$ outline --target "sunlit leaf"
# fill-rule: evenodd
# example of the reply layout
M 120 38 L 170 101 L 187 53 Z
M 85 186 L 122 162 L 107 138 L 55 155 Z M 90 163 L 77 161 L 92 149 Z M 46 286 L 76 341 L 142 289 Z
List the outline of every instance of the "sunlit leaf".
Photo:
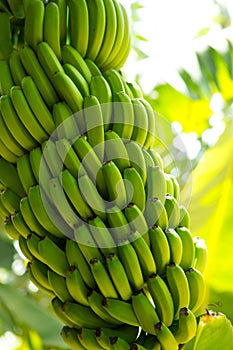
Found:
M 194 100 L 180 92 L 170 85 L 171 84 L 165 83 L 167 84 L 160 85 L 155 88 L 154 91 L 158 96 L 154 99 L 150 99 L 151 104 L 152 103 L 154 110 L 162 115 L 172 122 L 177 121 L 181 124 L 185 132 L 192 132 L 194 131 L 200 136 L 203 131 L 208 127 L 208 121 L 212 113 L 210 108 L 208 99 L 204 99 Z
M 215 146 L 207 151 L 197 167 L 194 171 L 193 176 L 193 189 L 191 201 L 189 209 L 192 222 L 192 231 L 205 239 L 208 247 L 209 253 L 208 263 L 206 273 L 207 280 L 211 287 L 217 290 L 233 291 L 232 247 L 233 245 L 233 227 L 232 223 L 233 203 L 232 199 L 233 193 L 233 159 L 232 155 L 233 147 L 233 122 L 229 122 L 226 127 L 225 131 Z
M 10 311 L 16 325 L 20 325 L 24 328 L 31 329 L 35 330 L 39 335 L 43 341 L 44 345 L 56 346 L 60 347 L 64 346 L 64 343 L 60 336 L 59 336 L 62 325 L 52 314 L 32 300 L 18 290 L 11 286 L 7 285 L 0 284 L 0 299 L 7 307 Z

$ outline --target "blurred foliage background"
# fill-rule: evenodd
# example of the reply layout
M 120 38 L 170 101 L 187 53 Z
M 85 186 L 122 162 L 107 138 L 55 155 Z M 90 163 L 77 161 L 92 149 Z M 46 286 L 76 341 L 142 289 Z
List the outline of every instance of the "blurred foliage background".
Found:
M 192 231 L 194 235 L 198 235 L 205 239 L 209 250 L 208 264 L 205 275 L 207 283 L 206 304 L 211 304 L 211 309 L 225 313 L 233 323 L 233 260 L 232 256 L 233 238 L 233 112 L 233 41 L 232 18 L 224 1 L 213 1 L 215 8 L 211 22 L 206 26 L 199 28 L 194 40 L 201 43 L 200 49 L 194 51 L 194 63 L 190 70 L 181 66 L 176 71 L 177 84 L 172 84 L 169 80 L 157 81 L 155 74 L 151 73 L 150 79 L 154 81 L 153 87 L 148 90 L 142 75 L 137 69 L 137 63 L 146 69 L 148 54 L 144 48 L 147 41 L 136 29 L 140 27 L 144 1 L 128 1 L 128 9 L 132 19 L 133 47 L 128 66 L 124 71 L 125 75 L 136 80 L 145 92 L 145 96 L 152 105 L 156 113 L 160 114 L 166 119 L 166 126 L 163 131 L 177 153 L 175 161 L 179 162 L 180 172 L 177 173 L 182 188 L 183 200 L 188 206 L 192 222 Z M 3 225 L 1 225 L 0 246 L 0 348 L 7 350 L 52 350 L 66 348 L 62 340 L 58 335 L 62 326 L 52 314 L 49 306 L 50 298 L 41 293 L 37 289 L 28 279 L 26 272 L 26 262 L 19 249 L 18 244 L 5 234 Z M 208 39 L 210 33 L 215 32 L 216 27 L 221 34 L 218 48 Z M 189 178 L 182 178 L 183 164 L 188 164 L 190 171 Z M 166 166 L 169 171 L 173 171 L 171 163 L 167 162 Z M 161 148 L 161 153 L 166 157 L 167 150 Z M 186 149 L 182 148 L 177 140 L 181 140 Z M 133 63 L 134 75 L 129 70 Z

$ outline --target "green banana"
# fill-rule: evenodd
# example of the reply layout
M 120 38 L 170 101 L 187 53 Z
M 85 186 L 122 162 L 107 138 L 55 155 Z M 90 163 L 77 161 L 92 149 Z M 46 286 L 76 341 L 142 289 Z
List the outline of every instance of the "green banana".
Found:
M 92 272 L 94 279 L 95 279 L 100 291 L 105 298 L 110 298 L 117 299 L 118 295 L 116 290 L 105 267 L 102 262 L 97 258 L 95 258 L 90 260 L 90 264 Z
M 88 83 L 87 82 L 81 73 L 72 65 L 68 63 L 64 64 L 63 68 L 65 72 L 71 79 L 77 87 L 81 93 L 83 97 L 84 98 L 90 94 L 89 87 Z
M 30 188 L 28 195 L 29 202 L 33 212 L 36 218 L 41 225 L 46 230 L 56 237 L 64 238 L 63 232 L 66 232 L 66 235 L 69 236 L 71 230 L 70 230 L 68 225 L 66 225 L 56 210 L 47 201 L 39 185 Z M 59 230 L 58 227 L 62 229 L 62 232 Z M 50 217 L 51 215 L 53 219 L 53 222 Z M 46 203 L 46 208 L 44 207 Z M 50 215 L 48 215 L 48 210 Z M 55 224 L 56 221 L 56 226 Z
M 9 14 L 5 11 L 1 11 L 0 14 L 0 61 L 8 59 L 11 53 L 13 48 L 12 41 L 12 34 L 11 29 L 10 18 Z M 1 69 L 1 73 L 2 75 L 2 71 Z M 1 79 L 2 81 L 2 77 L 1 75 Z
M 0 177 L 0 182 L 3 186 L 5 188 L 9 188 L 22 198 L 25 194 L 25 192 L 20 179 L 18 175 L 16 166 L 7 162 L 4 158 L 0 157 L 0 166 L 1 170 Z
M 87 225 L 83 223 L 81 223 L 75 227 L 74 232 L 74 236 L 77 243 L 83 255 L 88 263 L 89 263 L 91 259 L 95 259 L 96 258 L 102 262 L 104 262 L 100 249 L 97 246 L 92 234 L 91 234 Z
M 142 211 L 134 204 L 130 203 L 125 209 L 125 215 L 127 219 L 130 226 L 131 230 L 136 231 L 138 231 L 141 236 L 143 236 L 144 239 L 148 245 L 149 246 L 150 245 L 148 233 L 148 226 L 145 218 Z
M 109 341 L 110 347 L 111 350 L 127 350 L 129 349 L 129 345 L 128 342 L 127 342 L 121 338 L 117 336 L 113 337 L 109 337 Z
M 68 0 L 69 15 L 70 37 L 70 42 L 71 46 L 75 48 L 79 52 L 82 57 L 86 56 L 88 46 L 89 38 L 89 16 L 87 2 L 84 0 L 80 0 L 78 4 L 76 0 Z
M 12 216 L 9 212 L 5 207 L 2 202 L 1 197 L 1 190 L 0 192 L 0 208 L 2 221 L 9 220 L 10 216 L 11 218 Z M 15 227 L 16 231 L 18 231 L 17 228 L 16 229 Z M 12 218 L 11 219 L 12 221 Z
M 22 89 L 29 106 L 40 124 L 41 124 L 46 132 L 50 135 L 54 132 L 55 128 L 54 120 L 52 115 L 45 103 L 32 77 L 30 76 L 26 76 L 22 79 L 21 83 Z
M 22 90 L 20 87 L 15 87 L 15 86 L 11 88 L 10 93 L 11 100 L 17 114 L 20 120 L 26 129 L 29 133 L 38 143 L 42 143 L 46 140 L 47 140 L 49 136 L 48 135 L 39 123 L 37 119 L 31 110 L 29 106 Z
M 65 101 L 71 109 L 73 113 L 77 112 L 82 110 L 83 104 L 83 98 L 79 90 L 69 76 L 67 75 L 63 72 L 59 71 L 53 75 L 53 84 L 55 87 L 61 99 L 64 99 Z
M 155 148 L 150 148 L 147 150 L 150 155 L 152 158 L 154 162 L 155 166 L 160 166 L 160 167 L 164 172 L 164 165 L 163 160 L 159 153 L 157 152 Z
M 168 241 L 169 246 L 170 250 L 170 262 L 173 263 L 180 264 L 181 260 L 183 256 L 183 249 L 184 249 L 181 238 L 180 237 L 177 232 L 173 229 L 170 228 L 165 230 L 165 234 Z
M 166 194 L 166 197 L 164 205 L 167 212 L 169 228 L 175 228 L 179 225 L 180 219 L 180 215 L 179 204 L 177 200 L 172 196 L 168 194 Z
M 130 165 L 130 159 L 127 152 L 126 148 L 123 142 L 123 141 L 118 134 L 111 130 L 105 132 L 105 161 L 109 161 L 111 160 L 115 163 L 119 170 L 123 173 L 124 168 L 128 168 Z
M 37 148 L 32 149 L 29 154 L 30 163 L 34 176 L 38 184 L 40 182 L 41 186 L 43 180 L 43 185 L 46 185 L 42 188 L 48 188 L 47 183 L 48 179 L 52 178 L 51 177 L 51 174 L 44 161 L 42 157 L 42 151 L 40 147 L 35 147 Z M 41 166 L 41 159 L 43 162 L 43 167 L 39 167 Z
M 157 274 L 153 274 L 148 278 L 147 282 L 148 290 L 153 300 L 159 319 L 168 327 L 172 325 L 174 314 L 174 307 L 172 297 L 170 292 L 164 280 Z
M 111 52 L 114 45 L 116 36 L 119 29 L 117 26 L 117 18 L 114 4 L 114 0 L 105 0 L 104 2 L 106 14 L 106 24 L 104 36 L 101 46 L 101 48 L 95 60 L 99 67 L 109 55 Z
M 122 46 L 121 46 L 123 41 L 124 33 L 124 19 L 122 9 L 118 1 L 114 0 L 113 1 L 115 9 L 117 24 L 117 29 L 115 38 L 113 46 L 108 56 L 105 56 L 105 57 L 101 63 L 98 63 L 100 66 L 102 70 L 106 70 L 107 65 L 117 57 L 120 53 Z M 113 63 L 111 67 L 115 68 Z
M 28 197 L 23 197 L 20 201 L 20 211 L 26 224 L 30 230 L 31 231 L 35 233 L 39 236 L 42 237 L 47 235 L 48 233 L 42 225 L 41 227 L 41 225 L 36 218 L 30 205 Z
M 29 4 L 27 8 L 25 19 L 24 31 L 25 35 L 25 40 L 27 44 L 31 46 L 35 51 L 37 44 L 43 41 L 43 35 L 44 13 L 44 5 L 42 1 L 38 0 L 34 0 L 29 3 Z
M 88 67 L 90 72 L 91 72 L 92 77 L 94 76 L 98 76 L 102 74 L 100 69 L 99 68 L 95 63 L 94 61 L 88 58 L 85 58 L 85 63 L 86 63 Z
M 66 278 L 64 278 L 64 277 L 49 269 L 48 272 L 48 280 L 51 288 L 56 296 L 63 302 L 68 301 L 72 301 L 73 299 L 69 292 L 67 288 L 66 282 Z
M 118 256 L 123 266 L 128 278 L 130 284 L 133 290 L 139 290 L 143 287 L 144 283 L 143 275 L 138 256 L 134 248 L 129 241 L 125 240 L 124 241 L 122 240 L 118 246 Z
M 173 182 L 170 176 L 170 174 L 165 173 L 166 185 L 166 193 L 173 197 L 174 197 L 174 191 Z
M 0 114 L 0 119 L 1 135 L 1 139 L 2 143 L 8 152 L 6 155 L 7 157 L 9 153 L 10 154 L 14 155 L 16 157 L 16 161 L 13 162 L 16 163 L 17 159 L 17 157 L 22 155 L 25 153 L 25 149 L 19 144 L 15 138 L 11 133 L 5 123 L 3 117 L 1 113 Z M 1 153 L 2 157 L 4 153 Z
M 64 324 L 70 327 L 74 332 L 78 326 L 68 318 L 63 309 L 63 302 L 58 299 L 60 298 L 54 297 L 51 303 L 52 309 L 52 310 L 58 319 Z M 72 347 L 74 347 L 75 349 L 76 344 L 74 341 L 73 337 L 72 340 Z M 83 347 L 79 347 L 81 348 L 76 348 L 79 349 L 83 349 Z M 70 340 L 70 337 L 69 338 Z
M 141 88 L 137 82 L 126 82 L 127 85 L 131 92 L 132 96 L 132 98 L 141 98 L 143 97 L 143 93 Z
M 114 102 L 113 111 L 112 130 L 116 132 L 124 141 L 127 140 L 133 139 L 134 126 L 135 122 L 134 104 L 132 103 L 130 97 L 123 91 L 122 91 L 115 93 L 113 96 Z
M 122 325 L 123 323 L 110 315 L 106 310 L 102 303 L 104 299 L 103 296 L 94 290 L 90 290 L 88 294 L 88 299 L 89 305 L 95 313 L 97 315 L 102 319 L 107 322 L 108 322 L 109 326 L 108 331 L 110 327 L 118 327 Z
M 18 116 L 15 110 L 9 95 L 5 95 L 0 98 L 0 110 L 3 117 L 3 119 L 8 128 L 10 132 L 18 143 L 20 144 L 20 146 L 29 151 L 33 148 L 37 146 L 37 141 L 32 137 L 28 131 L 24 126 Z
M 155 332 L 154 325 L 158 323 L 159 319 L 156 311 L 154 307 L 150 301 L 147 297 L 142 291 L 138 291 L 132 295 L 132 303 L 133 309 L 135 313 L 139 323 L 142 329 L 147 332 L 155 335 Z
M 61 51 L 63 63 L 68 63 L 74 66 L 82 75 L 86 80 L 88 84 L 90 84 L 92 75 L 89 68 L 79 52 L 76 49 L 69 45 L 64 45 Z
M 180 309 L 178 325 L 176 327 L 172 328 L 171 329 L 174 336 L 177 342 L 177 343 L 184 344 L 188 342 L 193 338 L 195 337 L 197 329 L 197 323 L 196 318 L 192 311 L 185 307 Z
M 37 45 L 37 47 L 36 52 L 38 60 L 41 66 L 45 72 L 48 78 L 51 82 L 53 84 L 53 75 L 59 72 L 65 73 L 64 72 L 63 68 L 56 54 L 51 45 L 45 41 L 44 41 Z M 58 6 L 54 3 L 51 3 L 47 5 L 46 6 L 47 9 L 47 6 L 53 4 L 52 6 Z M 52 23 L 49 24 L 52 25 Z
M 74 139 L 77 135 L 81 135 L 78 127 L 76 118 L 73 115 L 73 113 L 69 106 L 64 102 L 59 102 L 59 103 L 53 105 L 53 117 L 56 127 L 56 134 L 58 141 L 59 141 L 65 138 L 65 139 L 70 140 Z
M 178 202 L 180 201 L 180 188 L 179 183 L 177 179 L 174 175 L 170 174 L 169 175 L 173 185 L 173 195 Z
M 95 330 L 82 327 L 80 328 L 79 328 L 77 332 L 79 341 L 85 348 L 86 349 L 101 350 L 102 348 L 98 343 L 96 339 L 95 332 Z
M 179 318 L 179 310 L 184 307 L 189 307 L 190 301 L 190 292 L 187 278 L 186 277 L 185 273 L 181 267 L 178 264 L 172 263 L 168 265 L 167 264 L 166 272 L 166 276 L 169 289 L 171 293 L 174 305 L 174 318 L 175 320 Z
M 31 230 L 29 228 L 26 224 L 24 220 L 21 212 L 17 212 L 11 215 L 11 219 L 12 223 L 16 230 L 20 233 L 21 237 L 25 238 L 25 239 L 31 234 Z
M 17 156 L 9 150 L 2 141 L 1 137 L 0 139 L 0 151 L 1 157 L 2 157 L 10 163 L 11 163 L 15 164 L 17 161 Z M 0 127 L 2 131 L 1 124 L 0 126 Z M 1 122 L 1 118 L 0 116 L 0 120 Z
M 94 238 L 97 245 L 105 256 L 110 253 L 118 254 L 117 253 L 117 249 L 116 244 L 111 233 L 110 229 L 108 229 L 102 220 L 97 216 L 98 217 L 93 218 L 88 221 L 90 231 L 91 231 L 93 238 Z
M 76 210 L 81 218 L 86 221 L 94 216 L 94 215 L 91 209 L 84 200 L 79 189 L 77 181 L 73 175 L 72 175 L 67 169 L 62 172 L 62 184 L 65 192 L 73 206 Z
M 4 95 L 9 94 L 11 86 L 13 85 L 13 79 L 11 73 L 9 64 L 8 60 L 0 60 L 1 79 L 0 82 L 0 95 Z
M 182 205 L 180 205 L 180 219 L 179 226 L 182 226 L 188 228 L 189 230 L 191 225 L 190 220 L 190 215 L 186 207 Z
M 94 213 L 98 216 L 105 222 L 106 220 L 106 212 L 105 203 L 103 199 L 100 195 L 96 187 L 89 177 L 90 176 L 83 174 L 85 175 L 80 176 L 78 180 L 79 187 L 83 197 L 88 205 Z
M 107 186 L 109 202 L 113 205 L 115 206 L 116 205 L 119 209 L 123 209 L 126 207 L 127 201 L 126 191 L 123 179 L 119 169 L 118 168 L 113 161 L 109 161 L 104 163 L 102 167 L 103 175 L 105 179 Z
M 84 327 L 92 329 L 95 329 L 99 327 L 108 327 L 109 325 L 108 323 L 95 314 L 93 310 L 89 307 L 84 306 L 80 304 L 72 302 L 65 302 L 62 307 L 63 310 L 66 315 L 72 323 L 79 327 Z
M 166 197 L 166 182 L 164 173 L 160 167 L 158 166 L 148 166 L 147 169 L 147 179 L 146 190 L 147 198 L 159 198 L 162 204 L 164 205 Z
M 36 280 L 45 288 L 52 291 L 52 289 L 50 283 L 48 279 L 48 274 L 49 270 L 47 266 L 40 261 L 35 259 L 34 258 L 31 262 L 30 267 L 32 273 Z
M 155 139 L 156 119 L 154 110 L 148 101 L 141 96 L 143 95 L 139 92 L 138 100 L 139 98 L 139 100 L 143 105 L 146 110 L 148 123 L 148 129 L 146 139 L 144 143 L 144 147 L 146 150 L 150 148 L 151 147 L 153 148 L 155 140 Z M 138 97 L 136 96 L 135 96 L 136 98 Z
M 14 17 L 19 18 L 24 18 L 24 11 L 23 4 L 21 0 L 8 0 L 8 4 L 14 16 Z
M 88 45 L 86 53 L 86 57 L 94 61 L 96 58 L 101 48 L 105 32 L 106 24 L 106 15 L 104 1 L 102 0 L 91 0 L 87 2 L 87 3 L 89 18 L 89 36 Z M 98 35 L 95 34 L 98 33 Z
M 138 143 L 143 147 L 147 137 L 148 131 L 148 118 L 146 109 L 140 99 L 135 99 L 135 98 L 131 100 L 133 105 L 134 111 L 134 127 L 132 135 L 132 140 L 136 141 Z
M 29 188 L 35 185 L 36 185 L 36 180 L 35 178 L 32 170 L 30 161 L 29 156 L 28 154 L 24 154 L 24 155 L 18 158 L 17 161 L 17 168 L 18 176 L 20 180 L 26 194 L 28 194 Z
M 139 327 L 126 324 L 122 324 L 124 325 L 121 325 L 116 328 L 112 329 L 100 328 L 96 330 L 96 337 L 99 343 L 103 346 L 101 342 L 101 340 L 107 339 L 107 341 L 109 340 L 109 336 L 113 337 L 116 336 L 117 336 L 123 339 L 129 343 L 133 342 L 137 337 L 139 332 Z
M 175 338 L 169 328 L 162 322 L 158 322 L 155 326 L 155 335 L 156 335 L 158 340 L 161 345 L 161 349 L 177 350 L 179 346 L 178 345 Z
M 204 300 L 205 294 L 205 283 L 204 278 L 201 272 L 195 268 L 189 268 L 185 273 L 188 281 L 190 292 L 190 301 L 189 308 L 194 314 L 202 305 Z
M 169 227 L 167 213 L 162 203 L 159 198 L 148 198 L 146 204 L 144 212 L 144 214 L 148 227 L 150 227 L 154 225 L 158 225 L 159 226 L 164 230 L 165 230 Z
M 81 350 L 86 349 L 80 342 L 77 335 L 77 329 L 72 327 L 64 326 L 62 329 L 61 333 L 60 333 L 62 338 L 67 345 L 74 350 Z M 65 323 L 64 321 L 63 323 Z
M 107 194 L 107 190 L 105 180 L 103 174 L 102 168 L 102 164 L 94 150 L 87 140 L 83 137 L 79 137 L 73 144 L 73 146 L 79 158 L 82 163 L 82 168 L 84 168 L 91 179 L 100 193 L 101 193 L 102 197 L 106 198 Z
M 10 55 L 9 60 L 9 64 L 12 77 L 15 85 L 20 85 L 22 81 L 22 80 L 26 75 L 26 73 L 23 67 L 20 59 L 19 50 L 15 49 L 13 49 Z
M 142 211 L 145 209 L 146 196 L 141 176 L 140 175 L 134 167 L 124 168 L 123 177 L 126 191 L 127 199 L 127 204 L 132 203 L 136 204 L 138 208 Z
M 52 176 L 52 177 L 56 177 L 60 175 L 61 172 L 63 167 L 63 163 L 59 156 L 55 143 L 52 139 L 53 138 L 50 138 L 42 144 L 42 149 L 43 153 L 42 158 L 40 165 L 39 172 L 39 182 L 41 182 L 42 181 L 44 176 L 49 179 L 48 175 L 49 175 L 48 169 L 49 169 Z M 49 187 L 48 185 L 47 188 Z
M 60 30 L 59 28 L 60 36 L 60 42 L 61 46 L 65 45 L 66 44 L 67 34 L 67 11 L 68 7 L 67 4 L 67 0 L 55 0 L 54 2 L 58 5 L 60 17 Z
M 18 231 L 16 230 L 11 221 L 10 218 L 6 218 L 4 222 L 4 226 L 3 226 L 6 233 L 14 240 L 18 240 L 20 235 Z
M 68 263 L 67 258 L 63 250 L 56 245 L 49 237 L 44 237 L 39 241 L 38 246 L 38 251 L 42 258 L 51 269 L 59 275 L 65 277 L 69 267 Z
M 98 99 L 96 96 L 91 95 L 84 98 L 84 116 L 87 133 L 87 139 L 90 145 L 94 148 L 95 152 L 102 163 L 104 159 L 104 139 L 105 141 L 104 132 L 104 126 L 102 108 Z
M 128 155 L 128 158 L 130 162 L 130 166 L 134 167 L 137 170 L 141 177 L 144 185 L 145 187 L 147 176 L 147 168 L 144 156 L 142 149 L 139 144 L 134 141 L 130 141 L 125 143 L 125 147 L 127 151 Z
M 20 234 L 18 238 L 19 246 L 19 247 L 22 253 L 23 253 L 24 259 L 25 260 L 32 261 L 33 257 L 33 256 L 29 250 L 27 244 L 26 239 L 21 235 Z
M 36 82 L 36 85 L 39 91 L 47 106 L 51 109 L 53 105 L 57 102 L 58 102 L 58 96 L 51 83 L 46 75 L 37 58 L 35 53 L 34 52 L 29 46 L 26 46 L 20 50 L 20 55 L 21 61 L 27 74 L 32 77 L 33 81 Z M 41 2 L 40 0 L 36 0 L 36 2 Z
M 49 182 L 49 188 L 50 196 L 52 204 L 57 210 L 66 223 L 73 229 L 80 221 L 80 219 L 77 214 L 73 209 L 65 194 L 62 186 L 59 179 L 57 178 L 52 178 Z
M 113 206 L 107 210 L 107 222 L 109 223 L 110 227 L 109 229 L 116 243 L 117 242 L 126 239 L 127 239 L 130 228 L 127 220 L 124 214 L 117 206 Z
M 69 240 L 66 240 L 65 252 L 70 266 L 75 266 L 75 267 L 80 273 L 83 280 L 89 289 L 90 288 L 95 289 L 96 287 L 96 283 L 91 273 L 89 264 L 84 257 L 81 250 L 79 246 L 75 241 L 71 240 L 67 239 Z M 69 274 L 69 272 L 66 273 Z
M 1 201 L 6 210 L 11 214 L 13 214 L 18 211 L 20 210 L 20 197 L 13 191 L 9 188 L 5 188 L 7 189 L 2 190 L 0 194 L 1 198 Z
M 169 264 L 170 260 L 170 250 L 168 242 L 166 237 L 163 231 L 160 227 L 155 225 L 149 228 L 149 236 L 151 249 L 155 262 L 157 273 L 160 275 L 164 275 L 164 274 L 166 270 L 166 265 Z
M 106 259 L 108 271 L 117 291 L 123 301 L 124 299 L 125 301 L 130 300 L 132 294 L 132 290 L 129 283 L 124 267 L 117 255 L 113 253 L 107 255 Z
M 148 245 L 141 235 L 136 231 L 131 231 L 129 235 L 129 240 L 135 251 L 137 255 L 141 268 L 145 281 L 152 273 L 153 275 L 156 271 L 156 267 L 154 259 L 151 251 Z
M 148 348 L 146 348 L 143 346 L 139 344 L 133 343 L 131 343 L 130 348 L 130 350 L 146 350 L 147 349 L 148 350 Z
M 78 269 L 74 266 L 70 266 L 66 276 L 66 285 L 69 293 L 73 299 L 83 305 L 88 306 L 89 306 L 88 297 L 88 290 Z
M 94 75 L 91 77 L 90 86 L 90 94 L 96 96 L 101 105 L 104 128 L 105 132 L 109 129 L 111 121 L 112 113 L 112 104 L 111 106 L 112 98 L 112 94 L 111 89 L 108 83 L 101 73 L 100 75 Z
M 28 249 L 33 256 L 34 257 L 39 261 L 45 264 L 45 262 L 43 258 L 41 256 L 38 249 L 38 245 L 40 240 L 40 237 L 33 233 L 32 232 L 29 236 L 28 234 L 26 241 Z
M 50 2 L 45 5 L 44 13 L 43 34 L 43 40 L 48 43 L 51 48 L 60 61 L 61 57 L 60 36 L 60 13 L 59 6 L 54 2 Z
M 185 271 L 192 267 L 194 263 L 195 253 L 195 249 L 192 235 L 189 229 L 185 227 L 177 227 L 176 231 L 180 237 L 182 242 L 183 250 L 182 257 L 180 263 L 180 265 Z
M 54 297 L 54 295 L 52 291 L 46 288 L 36 279 L 31 270 L 31 262 L 28 262 L 26 272 L 27 270 L 27 273 L 31 282 L 41 291 L 42 291 L 52 297 Z
M 106 311 L 114 318 L 118 320 L 124 324 L 128 324 L 129 325 L 138 327 L 139 323 L 137 319 L 134 311 L 131 302 L 128 302 L 117 299 L 115 299 L 105 298 L 102 303 Z
M 122 92 L 125 92 L 124 84 L 123 84 L 121 76 L 119 72 L 114 69 L 110 69 L 106 71 L 103 74 L 104 77 L 108 83 L 111 89 L 113 97 L 116 93 Z
M 195 254 L 194 267 L 201 272 L 203 272 L 205 269 L 207 262 L 208 252 L 206 244 L 204 239 L 198 236 L 195 236 L 193 240 L 194 241 L 195 249 Z

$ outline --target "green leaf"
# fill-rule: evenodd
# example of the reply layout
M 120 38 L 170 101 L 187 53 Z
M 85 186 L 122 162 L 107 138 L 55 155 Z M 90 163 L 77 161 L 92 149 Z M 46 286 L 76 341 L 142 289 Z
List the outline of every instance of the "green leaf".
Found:
M 48 311 L 32 300 L 28 296 L 23 294 L 13 286 L 0 284 L 0 298 L 1 302 L 5 304 L 12 316 L 16 325 L 22 326 L 23 328 L 32 329 L 36 331 L 42 339 L 44 344 L 51 346 L 64 347 L 64 342 L 60 336 L 60 332 L 63 325 Z
M 152 97 L 149 101 L 152 105 L 155 111 L 161 114 L 165 117 L 171 122 L 177 121 L 181 124 L 185 132 L 196 132 L 200 136 L 204 130 L 208 127 L 208 121 L 212 113 L 210 108 L 208 99 L 202 99 L 194 100 L 180 92 L 170 85 L 168 83 L 157 86 L 152 93 L 156 92 L 158 98 L 152 99 Z
M 233 230 L 232 221 L 233 203 L 232 199 L 233 193 L 233 159 L 232 155 L 233 145 L 233 123 L 232 121 L 227 124 L 224 132 L 215 146 L 208 149 L 193 173 L 193 190 L 189 210 L 191 217 L 192 231 L 195 235 L 199 235 L 205 239 L 209 253 L 207 268 L 205 274 L 210 287 L 216 290 L 229 291 L 233 290 L 232 248 L 233 244 Z

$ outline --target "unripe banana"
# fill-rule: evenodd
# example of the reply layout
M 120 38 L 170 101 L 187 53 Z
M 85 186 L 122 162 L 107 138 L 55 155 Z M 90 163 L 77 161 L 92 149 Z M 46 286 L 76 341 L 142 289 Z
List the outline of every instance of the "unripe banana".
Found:
M 21 197 L 25 195 L 25 192 L 21 183 L 21 181 L 17 173 L 17 167 L 12 164 L 11 164 L 1 157 L 0 158 L 0 166 L 1 170 L 0 177 L 0 182 L 4 187 L 5 188 L 9 188 Z
M 166 194 L 166 197 L 164 205 L 167 212 L 169 228 L 175 228 L 179 225 L 180 219 L 180 213 L 179 204 L 177 200 L 172 196 L 168 194 Z
M 141 147 L 135 141 L 125 142 L 125 147 L 127 151 L 128 155 L 128 158 L 130 162 L 130 166 L 135 167 L 136 171 L 137 170 L 141 177 L 144 185 L 146 184 L 147 174 L 147 168 L 143 152 Z
M 56 296 L 63 302 L 68 301 L 73 301 L 73 299 L 69 292 L 68 288 L 67 290 L 66 279 L 62 276 L 61 276 L 55 272 L 49 269 L 48 272 L 48 280 L 51 288 Z
M 105 160 L 108 161 L 113 161 L 121 172 L 122 174 L 124 169 L 130 166 L 130 158 L 128 154 L 127 150 L 123 142 L 123 141 L 118 134 L 111 130 L 105 132 Z
M 190 303 L 190 292 L 187 278 L 183 270 L 178 264 L 172 263 L 168 265 L 167 264 L 166 275 L 169 289 L 171 293 L 174 305 L 174 318 L 175 320 L 179 318 L 179 310 L 184 307 L 188 307 Z
M 150 198 L 159 198 L 162 204 L 164 205 L 166 197 L 166 182 L 164 173 L 162 169 L 158 166 L 148 166 L 147 171 L 147 180 L 146 189 L 147 197 Z
M 143 330 L 151 334 L 155 334 L 155 330 L 154 325 L 158 323 L 159 319 L 155 309 L 150 301 L 145 294 L 141 291 L 138 292 L 132 295 L 132 303 L 133 309 L 135 313 L 139 323 Z
M 201 272 L 203 272 L 206 266 L 207 262 L 208 253 L 206 244 L 203 238 L 198 237 L 200 236 L 195 236 L 193 240 L 194 241 L 195 249 L 195 254 L 194 267 Z
M 178 348 L 178 343 L 177 343 L 175 338 L 169 328 L 162 322 L 158 322 L 155 326 L 154 328 L 155 330 L 155 334 L 157 337 L 161 345 L 161 349 L 177 350 Z
M 103 305 L 108 313 L 113 317 L 123 323 L 126 324 L 138 327 L 139 323 L 136 317 L 136 315 L 133 309 L 132 303 L 124 301 L 117 299 L 113 299 L 107 298 L 103 300 Z
M 185 271 L 192 267 L 194 263 L 195 253 L 195 248 L 192 235 L 189 229 L 185 227 L 177 227 L 176 231 L 180 237 L 182 242 L 183 250 L 182 257 L 180 263 L 180 265 L 184 270 Z
M 197 323 L 196 318 L 192 311 L 185 307 L 180 309 L 179 315 L 179 319 L 177 327 L 171 328 L 173 334 L 175 338 L 178 343 L 183 344 L 187 343 L 196 335 L 197 327 Z
M 31 1 L 27 8 L 25 19 L 25 39 L 27 44 L 31 46 L 35 51 L 37 44 L 43 41 L 43 34 L 44 12 L 44 5 L 42 1 L 38 0 L 35 0 Z
M 179 226 L 183 226 L 188 228 L 189 230 L 191 225 L 190 222 L 190 215 L 186 207 L 182 205 L 180 207 L 180 221 Z
M 93 276 L 99 288 L 99 289 L 104 297 L 109 298 L 117 299 L 118 295 L 116 290 L 105 267 L 99 259 L 95 258 L 90 260 L 90 264 Z
M 140 210 L 135 204 L 131 203 L 125 208 L 125 215 L 127 219 L 129 224 L 132 231 L 138 231 L 140 235 L 144 238 L 148 245 L 149 246 L 150 245 L 148 233 L 148 226 L 145 218 L 143 214 Z
M 44 12 L 43 34 L 43 40 L 48 43 L 59 60 L 61 59 L 60 35 L 60 14 L 59 7 L 55 2 L 51 2 L 46 4 Z
M 172 297 L 170 292 L 165 282 L 159 275 L 153 274 L 152 274 L 147 281 L 148 290 L 152 298 L 159 318 L 165 325 L 169 327 L 172 324 L 174 315 L 174 307 Z
M 90 329 L 82 327 L 77 330 L 77 335 L 80 342 L 85 348 L 86 349 L 101 350 L 102 348 L 98 343 L 96 339 L 95 332 L 95 330 Z
M 189 268 L 185 273 L 188 281 L 190 292 L 190 300 L 189 309 L 194 313 L 202 306 L 205 296 L 205 284 L 204 279 L 202 273 L 198 270 L 194 268 Z
M 132 203 L 136 204 L 141 211 L 143 211 L 145 207 L 146 197 L 144 187 L 141 176 L 140 175 L 137 170 L 133 167 L 128 167 L 130 168 L 125 168 L 124 171 L 123 175 L 125 182 L 125 186 L 127 197 L 127 204 Z
M 180 264 L 181 260 L 183 256 L 183 248 L 182 241 L 180 237 L 174 229 L 168 228 L 170 229 L 165 230 L 165 232 L 168 242 L 170 250 L 170 262 L 173 263 Z
M 89 90 L 89 86 L 87 82 L 81 73 L 72 65 L 68 63 L 66 63 L 63 67 L 64 70 L 66 74 L 70 77 L 81 93 L 83 97 L 84 98 L 88 96 L 89 96 L 90 92 Z
M 135 116 L 134 107 L 129 96 L 123 91 L 119 91 L 113 95 L 114 106 L 113 107 L 112 130 L 116 132 L 123 140 L 130 140 L 132 137 L 132 133 L 133 135 L 135 120 L 134 122 Z
M 123 265 L 116 254 L 112 253 L 108 255 L 107 255 L 106 259 L 108 271 L 112 279 L 116 289 L 119 294 L 121 298 L 121 299 L 126 301 L 130 299 L 132 294 L 132 290 L 131 288 L 124 268 Z
M 80 342 L 77 335 L 77 329 L 72 327 L 64 326 L 62 329 L 61 333 L 60 333 L 62 338 L 67 345 L 71 348 L 75 350 L 84 350 L 86 349 Z M 63 323 L 65 323 L 64 321 Z

